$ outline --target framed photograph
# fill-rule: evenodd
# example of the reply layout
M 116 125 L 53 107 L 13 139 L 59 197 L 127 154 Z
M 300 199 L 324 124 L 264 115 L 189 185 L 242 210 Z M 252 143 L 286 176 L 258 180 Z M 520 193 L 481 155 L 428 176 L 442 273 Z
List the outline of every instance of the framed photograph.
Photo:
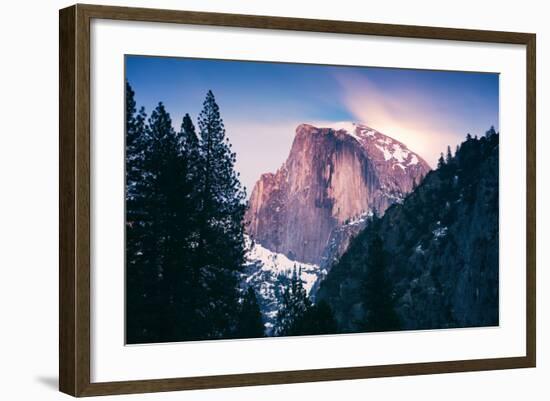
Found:
M 536 366 L 535 262 L 535 34 L 85 5 L 76 5 L 60 11 L 60 390 L 74 396 L 86 396 L 532 367 Z

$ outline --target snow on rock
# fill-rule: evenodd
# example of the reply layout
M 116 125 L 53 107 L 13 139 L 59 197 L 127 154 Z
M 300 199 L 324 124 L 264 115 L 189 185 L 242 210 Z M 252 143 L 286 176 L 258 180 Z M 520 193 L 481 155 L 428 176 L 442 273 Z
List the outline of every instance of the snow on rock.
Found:
M 391 160 L 393 156 L 391 152 L 383 145 L 375 144 L 375 145 L 383 154 L 385 162 L 386 161 Z
M 368 219 L 373 217 L 375 213 L 371 210 L 362 213 L 358 216 L 354 218 L 352 218 L 344 224 L 348 226 L 352 226 L 359 225 L 365 223 Z
M 255 243 L 247 236 L 245 240 L 247 249 L 246 258 L 246 266 L 243 275 L 243 286 L 252 286 L 256 292 L 266 329 L 268 336 L 275 324 L 283 293 L 285 289 L 290 283 L 290 279 L 294 269 L 299 272 L 305 289 L 308 295 L 318 279 L 324 276 L 318 265 L 294 261 L 282 254 L 271 251 L 258 243 Z
M 439 220 L 437 223 L 438 227 L 434 230 L 432 232 L 435 239 L 437 239 L 446 236 L 448 228 L 444 226 L 441 226 L 441 224 Z
M 364 146 L 370 142 L 381 154 L 386 162 L 391 162 L 396 164 L 392 167 L 399 167 L 405 171 L 409 166 L 413 166 L 420 163 L 419 158 L 402 143 L 371 128 L 362 123 L 348 122 L 340 122 L 331 124 L 330 128 L 337 130 L 342 130 L 355 139 Z
M 358 140 L 361 138 L 355 134 L 356 128 L 357 127 L 356 123 L 347 121 L 341 121 L 343 122 L 339 122 L 332 124 L 331 122 L 331 128 L 335 130 L 341 130 L 345 131 L 354 137 Z
M 442 227 L 433 231 L 433 234 L 435 238 L 439 238 L 445 236 L 447 232 L 447 227 Z
M 247 235 L 246 240 L 248 252 L 246 257 L 249 263 L 260 264 L 261 271 L 266 271 L 275 275 L 284 274 L 290 277 L 294 269 L 301 272 L 301 278 L 304 284 L 304 288 L 308 294 L 318 277 L 319 266 L 315 264 L 309 264 L 291 260 L 283 254 L 270 251 L 258 243 L 253 243 Z M 248 276 L 247 281 L 252 280 L 252 276 Z

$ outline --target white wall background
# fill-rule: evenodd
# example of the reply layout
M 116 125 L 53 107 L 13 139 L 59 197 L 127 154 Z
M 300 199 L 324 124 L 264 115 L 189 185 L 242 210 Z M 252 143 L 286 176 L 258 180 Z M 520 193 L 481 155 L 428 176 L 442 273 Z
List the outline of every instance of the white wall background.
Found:
M 71 4 L 68 0 L 8 2 L 4 5 L 0 25 L 0 136 L 0 376 L 0 398 L 11 400 L 55 400 L 67 397 L 57 392 L 57 302 L 58 286 L 57 263 L 58 233 L 57 212 L 58 170 L 58 9 Z M 550 349 L 545 341 L 548 336 L 550 298 L 544 289 L 548 274 L 543 270 L 550 261 L 546 249 L 545 224 L 550 223 L 548 209 L 543 206 L 550 201 L 547 185 L 550 162 L 542 150 L 550 147 L 549 137 L 550 121 L 545 112 L 550 106 L 548 86 L 550 63 L 550 29 L 544 2 L 533 0 L 507 3 L 493 0 L 483 2 L 466 0 L 451 2 L 419 0 L 414 1 L 374 2 L 343 0 L 336 2 L 311 2 L 295 0 L 235 0 L 220 2 L 213 0 L 120 1 L 113 4 L 122 5 L 331 19 L 533 32 L 538 34 L 538 120 L 538 319 L 538 367 L 533 369 L 304 384 L 111 397 L 101 399 L 180 400 L 258 400 L 305 399 L 328 400 L 345 398 L 351 400 L 377 399 L 438 400 L 492 399 L 507 400 L 525 399 L 546 400 L 550 394 L 546 380 L 550 372 Z M 98 0 L 102 5 L 114 3 Z

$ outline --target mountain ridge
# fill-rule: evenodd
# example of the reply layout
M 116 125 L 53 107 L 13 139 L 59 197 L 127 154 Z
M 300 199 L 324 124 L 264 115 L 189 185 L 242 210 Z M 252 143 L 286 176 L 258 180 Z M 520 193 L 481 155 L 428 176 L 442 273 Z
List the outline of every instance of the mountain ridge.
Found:
M 275 173 L 263 173 L 256 183 L 250 197 L 249 206 L 245 218 L 248 223 L 247 231 L 252 238 L 266 248 L 285 255 L 293 260 L 309 263 L 320 264 L 332 231 L 349 220 L 373 211 L 382 213 L 392 204 L 401 200 L 430 169 L 429 165 L 417 154 L 408 149 L 404 144 L 363 124 L 351 123 L 346 127 L 318 127 L 308 124 L 299 124 L 287 159 Z

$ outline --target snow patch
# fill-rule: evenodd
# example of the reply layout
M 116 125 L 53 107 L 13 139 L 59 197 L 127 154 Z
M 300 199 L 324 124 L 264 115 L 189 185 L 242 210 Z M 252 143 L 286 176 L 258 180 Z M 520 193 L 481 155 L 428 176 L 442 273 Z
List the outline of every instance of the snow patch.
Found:
M 404 146 L 394 141 L 391 138 L 387 137 L 385 138 L 380 138 L 375 145 L 382 153 L 385 161 L 393 161 L 397 164 L 393 165 L 399 167 L 405 171 L 408 166 L 416 164 L 419 162 L 418 158 Z
M 385 147 L 378 144 L 375 144 L 375 145 L 383 154 L 385 161 L 391 160 L 393 156 L 391 152 Z
M 332 123 L 330 128 L 331 128 L 335 130 L 343 130 L 345 131 L 352 136 L 356 137 L 356 139 L 360 139 L 356 136 L 355 132 L 356 130 L 356 123 L 347 121 L 341 121 L 343 122 L 338 122 L 333 124 Z
M 245 235 L 246 256 L 246 265 L 242 277 L 244 287 L 248 286 L 253 288 L 256 292 L 267 334 L 269 335 L 273 329 L 281 303 L 282 295 L 289 284 L 294 268 L 299 274 L 306 292 L 309 296 L 316 282 L 326 276 L 326 270 L 322 269 L 317 265 L 290 260 L 286 255 L 269 250 L 258 243 L 254 243 L 249 237 Z
M 397 167 L 401 168 L 404 172 L 406 170 L 406 166 L 402 165 L 404 164 L 398 163 L 393 166 L 394 168 Z
M 406 161 L 410 153 L 407 149 L 402 146 L 398 144 L 393 144 L 392 148 L 393 152 L 392 151 L 393 158 L 394 158 L 400 163 L 402 163 Z
M 432 232 L 434 236 L 435 240 L 436 239 L 446 236 L 448 228 L 444 226 L 441 226 L 441 222 L 439 221 L 436 223 L 438 227 L 434 230 Z
M 368 220 L 368 219 L 373 217 L 374 214 L 372 210 L 370 210 L 360 214 L 359 216 L 349 219 L 345 224 L 344 222 L 344 226 L 353 226 L 361 224 Z
M 283 254 L 274 252 L 257 243 L 253 244 L 249 237 L 246 237 L 246 246 L 248 250 L 246 257 L 249 262 L 258 263 L 261 265 L 261 270 L 276 274 L 284 274 L 290 277 L 294 268 L 298 271 L 301 271 L 301 278 L 304 284 L 305 289 L 308 294 L 318 277 L 319 266 L 315 264 L 310 264 L 291 260 Z M 245 280 L 248 282 L 253 278 L 250 276 Z
M 363 123 L 354 122 L 350 121 L 340 121 L 338 122 L 332 122 L 312 123 L 311 125 L 321 128 L 328 128 L 332 129 L 336 131 L 344 131 L 359 142 L 363 140 L 367 137 L 375 137 L 382 134 L 377 131 L 369 127 Z
M 356 140 L 364 146 L 367 143 L 374 145 L 382 154 L 386 162 L 392 163 L 392 168 L 398 167 L 405 171 L 409 167 L 420 163 L 419 157 L 411 151 L 403 144 L 398 141 L 375 130 L 362 123 L 348 121 L 330 122 L 326 122 L 316 123 L 312 123 L 311 125 L 322 128 L 326 128 L 338 131 L 345 131 L 348 135 Z

